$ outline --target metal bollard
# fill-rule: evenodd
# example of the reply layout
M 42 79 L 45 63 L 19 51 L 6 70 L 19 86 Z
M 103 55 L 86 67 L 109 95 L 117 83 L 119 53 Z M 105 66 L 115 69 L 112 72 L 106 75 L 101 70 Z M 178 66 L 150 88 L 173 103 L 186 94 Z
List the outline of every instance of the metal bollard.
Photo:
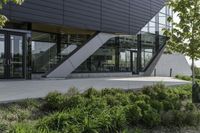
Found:
M 156 69 L 154 69 L 154 77 L 156 77 Z
M 174 69 L 170 68 L 170 77 L 172 77 L 172 74 L 173 70 Z

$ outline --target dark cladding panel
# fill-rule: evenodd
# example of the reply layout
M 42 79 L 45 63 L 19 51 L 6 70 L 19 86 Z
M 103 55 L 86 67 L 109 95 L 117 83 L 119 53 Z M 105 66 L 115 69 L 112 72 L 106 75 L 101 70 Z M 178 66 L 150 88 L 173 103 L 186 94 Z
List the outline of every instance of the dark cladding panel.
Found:
M 108 32 L 128 32 L 129 30 L 129 15 L 130 17 L 129 10 L 130 10 L 129 5 L 130 0 L 102 0 L 102 30 Z
M 35 22 L 47 24 L 66 26 L 70 27 L 86 29 L 105 32 L 110 32 L 130 34 L 135 34 L 139 32 L 151 19 L 163 7 L 166 0 L 26 0 L 21 6 L 13 5 L 15 4 L 7 5 L 1 12 L 7 16 L 11 21 L 16 20 L 24 22 Z
M 0 14 L 4 14 L 10 21 L 10 5 L 8 4 L 4 5 L 3 6 L 3 10 L 0 10 Z
M 64 25 L 68 25 L 69 26 L 82 28 L 87 29 L 100 30 L 101 10 L 101 0 L 65 0 L 64 7 Z
M 63 0 L 25 0 L 25 2 L 20 6 L 13 4 L 11 4 L 11 15 L 10 13 L 11 19 L 16 20 L 34 22 L 46 23 L 53 24 L 57 24 L 61 25 L 63 21 Z
M 148 22 L 152 16 L 151 17 L 150 0 L 131 0 L 130 7 L 131 5 L 130 14 L 130 32 L 131 34 L 135 34 L 138 33 L 145 24 L 148 23 Z
M 151 4 L 151 9 L 153 14 L 151 15 L 155 15 L 155 12 L 157 12 L 165 5 L 165 1 L 167 0 L 150 0 L 152 1 Z

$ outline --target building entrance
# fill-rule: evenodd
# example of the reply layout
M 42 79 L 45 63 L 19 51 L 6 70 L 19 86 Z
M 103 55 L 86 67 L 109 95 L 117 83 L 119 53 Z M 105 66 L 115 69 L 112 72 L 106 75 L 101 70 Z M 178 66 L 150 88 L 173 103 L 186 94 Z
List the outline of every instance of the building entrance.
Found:
M 25 78 L 25 68 L 26 64 L 25 57 L 25 33 L 16 32 L 10 31 L 6 31 L 0 31 L 0 78 L 2 79 Z

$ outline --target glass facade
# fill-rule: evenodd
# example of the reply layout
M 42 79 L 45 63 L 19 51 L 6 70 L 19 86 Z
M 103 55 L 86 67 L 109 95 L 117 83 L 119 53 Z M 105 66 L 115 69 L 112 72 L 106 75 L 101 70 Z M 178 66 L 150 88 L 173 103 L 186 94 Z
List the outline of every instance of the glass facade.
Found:
M 94 72 L 131 72 L 136 73 L 144 71 L 153 58 L 160 50 L 164 45 L 166 41 L 166 37 L 162 35 L 164 34 L 163 33 L 162 29 L 165 28 L 172 28 L 172 27 L 167 21 L 168 16 L 171 16 L 172 14 L 171 10 L 167 7 L 163 7 L 159 13 L 154 17 L 153 17 L 149 23 L 145 25 L 145 26 L 137 35 L 133 35 L 114 38 L 110 40 L 105 44 L 91 56 L 91 57 L 75 70 L 75 73 Z
M 89 34 L 63 34 L 65 35 L 51 33 L 35 32 L 33 30 L 32 35 L 32 72 L 35 73 L 43 73 L 48 71 L 54 66 L 58 64 L 63 58 L 67 56 L 72 52 L 83 45 L 82 44 L 89 39 L 91 35 Z
M 148 64 L 153 57 L 156 53 L 156 36 L 155 34 L 145 33 L 146 34 L 141 34 L 141 49 L 142 47 L 141 52 L 141 68 L 144 69 Z
M 23 78 L 26 72 L 33 74 L 41 73 L 43 74 L 49 72 L 52 68 L 57 66 L 61 63 L 68 57 L 75 52 L 85 44 L 95 33 L 94 31 L 75 29 L 67 27 L 51 26 L 43 24 L 30 24 L 32 23 L 20 24 L 11 23 L 7 28 L 16 29 L 23 29 L 31 32 L 32 33 L 15 34 L 9 32 L 9 34 L 5 33 L 0 34 L 0 78 L 8 77 L 11 78 Z M 126 72 L 132 72 L 133 74 L 137 74 L 140 72 L 144 72 L 150 63 L 166 42 L 166 38 L 163 34 L 162 29 L 165 28 L 172 28 L 171 24 L 167 22 L 167 17 L 173 15 L 171 10 L 167 7 L 165 7 L 154 17 L 153 17 L 149 23 L 145 25 L 137 35 L 122 35 L 111 39 L 107 42 L 101 47 L 75 70 L 74 73 L 81 73 Z M 25 38 L 25 34 L 32 34 Z
M 153 58 L 159 51 L 166 42 L 166 38 L 162 34 L 162 28 L 172 28 L 170 24 L 166 21 L 168 16 L 173 15 L 168 7 L 164 7 L 156 16 L 152 18 L 150 22 L 136 35 L 129 35 L 113 38 L 108 41 L 74 71 L 74 73 L 81 73 L 116 72 L 127 72 L 138 73 L 144 71 Z M 80 35 L 79 31 L 69 33 L 67 29 L 63 34 L 57 33 L 49 33 L 32 31 L 32 73 L 44 73 L 49 71 L 53 67 L 62 62 L 63 58 L 67 57 L 67 56 L 75 51 L 79 48 L 94 34 L 82 33 Z
M 163 31 L 162 30 L 163 28 L 167 28 L 171 29 L 172 27 L 171 23 L 168 22 L 167 19 L 169 16 L 173 16 L 172 10 L 168 7 L 166 6 L 164 7 L 163 7 L 157 15 L 151 19 L 151 21 L 147 24 L 146 25 L 141 31 L 144 32 L 152 33 L 153 34 L 157 34 L 155 33 L 159 32 L 159 35 L 163 35 Z
M 57 39 L 56 34 L 43 33 L 37 32 L 32 32 L 32 72 L 36 73 L 41 72 L 45 72 L 49 70 L 50 68 L 51 62 L 52 64 L 52 59 L 56 56 L 57 52 Z
M 137 50 L 137 37 L 135 36 L 128 36 L 126 37 L 119 37 L 110 39 L 110 40 L 99 49 L 88 59 L 78 68 L 74 71 L 78 73 L 87 72 L 131 72 L 131 60 L 132 58 L 130 53 Z

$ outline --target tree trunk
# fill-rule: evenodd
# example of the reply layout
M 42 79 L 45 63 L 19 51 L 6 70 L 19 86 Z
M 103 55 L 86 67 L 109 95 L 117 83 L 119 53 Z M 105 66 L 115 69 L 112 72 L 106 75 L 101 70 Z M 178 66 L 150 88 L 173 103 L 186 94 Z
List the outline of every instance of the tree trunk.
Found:
M 192 85 L 196 84 L 195 83 L 195 69 L 194 58 L 192 58 Z

